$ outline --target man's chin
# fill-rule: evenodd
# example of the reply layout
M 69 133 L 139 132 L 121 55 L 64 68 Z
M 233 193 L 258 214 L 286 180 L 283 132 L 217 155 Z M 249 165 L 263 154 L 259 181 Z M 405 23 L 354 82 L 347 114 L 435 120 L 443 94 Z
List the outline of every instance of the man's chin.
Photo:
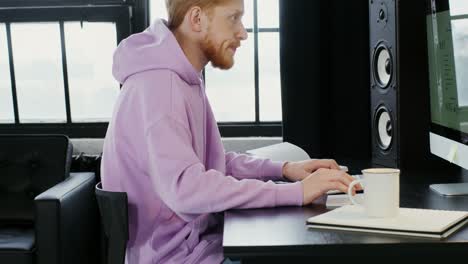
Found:
M 216 68 L 220 69 L 221 70 L 228 70 L 232 68 L 233 67 L 233 63 L 232 65 L 216 65 L 212 64 L 213 67 Z
M 227 70 L 231 69 L 234 65 L 234 61 L 218 63 L 217 62 L 211 61 L 212 66 L 215 68 L 217 68 L 223 70 Z

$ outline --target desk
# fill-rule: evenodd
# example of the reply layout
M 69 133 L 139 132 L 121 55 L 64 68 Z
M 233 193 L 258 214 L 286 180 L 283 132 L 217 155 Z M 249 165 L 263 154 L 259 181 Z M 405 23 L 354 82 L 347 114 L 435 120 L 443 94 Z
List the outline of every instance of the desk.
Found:
M 303 257 L 310 263 L 316 257 L 326 257 L 328 262 L 329 257 L 366 256 L 400 256 L 404 257 L 417 256 L 424 256 L 431 259 L 435 257 L 448 257 L 461 256 L 464 264 L 468 259 L 468 225 L 444 240 L 396 236 L 343 231 L 329 231 L 306 228 L 305 223 L 307 218 L 329 211 L 324 205 L 312 205 L 305 207 L 290 207 L 227 211 L 225 215 L 223 244 L 224 256 L 236 259 L 247 259 L 251 257 L 275 257 L 288 256 L 289 263 L 298 263 L 293 258 Z M 425 208 L 451 210 L 468 210 L 468 196 L 447 198 L 440 196 L 429 189 L 429 184 L 402 184 L 400 191 L 400 201 L 401 207 Z

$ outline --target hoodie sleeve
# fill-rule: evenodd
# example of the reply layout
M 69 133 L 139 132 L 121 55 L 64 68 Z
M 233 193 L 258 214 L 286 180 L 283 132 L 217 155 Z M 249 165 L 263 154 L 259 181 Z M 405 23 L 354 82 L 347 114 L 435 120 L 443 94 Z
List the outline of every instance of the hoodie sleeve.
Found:
M 269 159 L 264 159 L 258 158 L 243 154 L 239 154 L 234 152 L 229 152 L 225 154 L 226 166 L 226 174 L 231 175 L 237 179 L 241 180 L 244 179 L 256 179 L 266 181 L 272 180 L 273 181 L 285 180 L 282 175 L 282 169 L 285 162 L 274 162 Z
M 155 190 L 166 204 L 181 217 L 187 220 L 199 214 L 220 212 L 231 208 L 253 208 L 283 206 L 301 206 L 303 202 L 302 182 L 283 184 L 276 184 L 270 181 L 266 182 L 250 179 L 240 181 L 215 170 L 207 170 L 198 158 L 191 146 L 191 135 L 189 130 L 179 121 L 173 117 L 165 116 L 148 128 L 145 134 L 148 144 L 148 158 L 149 174 Z

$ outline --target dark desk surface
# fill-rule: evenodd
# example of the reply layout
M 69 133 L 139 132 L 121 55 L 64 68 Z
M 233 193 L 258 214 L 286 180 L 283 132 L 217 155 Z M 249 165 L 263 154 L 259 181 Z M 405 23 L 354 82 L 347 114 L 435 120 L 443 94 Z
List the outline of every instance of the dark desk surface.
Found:
M 468 256 L 468 225 L 464 227 L 444 240 L 364 233 L 347 231 L 329 231 L 313 229 L 307 229 L 305 223 L 307 218 L 329 211 L 324 205 L 313 205 L 305 207 L 290 207 L 227 211 L 225 215 L 223 246 L 225 257 L 242 258 L 257 256 L 337 256 L 371 255 L 406 256 L 416 256 L 421 255 L 428 256 L 461 255 Z M 417 184 L 402 184 L 400 192 L 401 196 L 400 201 L 401 207 L 440 209 L 447 210 L 468 210 L 468 196 L 453 197 L 451 198 L 443 197 L 430 190 L 428 184 L 419 183 Z

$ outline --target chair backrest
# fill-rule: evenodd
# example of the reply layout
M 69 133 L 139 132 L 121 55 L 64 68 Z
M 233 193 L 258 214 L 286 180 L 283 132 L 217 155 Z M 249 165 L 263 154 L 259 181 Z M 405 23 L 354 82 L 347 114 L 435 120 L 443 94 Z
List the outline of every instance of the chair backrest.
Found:
M 34 198 L 51 187 L 66 179 L 69 175 L 73 148 L 71 143 L 67 137 L 63 135 L 0 135 L 0 224 L 12 224 L 25 223 L 32 224 L 34 220 Z
M 107 241 L 107 263 L 118 264 L 125 262 L 125 254 L 127 242 L 129 238 L 128 225 L 128 207 L 127 194 L 124 192 L 117 192 L 107 191 L 102 189 L 102 184 L 99 182 L 96 186 L 95 190 L 104 231 Z

